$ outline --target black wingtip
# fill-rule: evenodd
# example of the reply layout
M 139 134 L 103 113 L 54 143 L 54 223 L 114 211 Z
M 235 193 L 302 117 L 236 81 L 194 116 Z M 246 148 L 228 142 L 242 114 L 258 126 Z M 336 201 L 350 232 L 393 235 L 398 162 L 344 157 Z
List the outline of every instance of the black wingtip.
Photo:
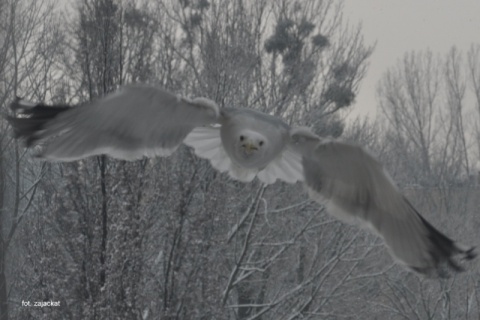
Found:
M 12 111 L 21 111 L 29 109 L 31 109 L 37 106 L 38 104 L 25 100 L 20 97 L 17 96 L 10 104 L 9 107 Z
M 45 129 L 45 125 L 59 114 L 71 108 L 65 105 L 48 106 L 43 104 L 38 104 L 27 101 L 18 97 L 10 103 L 10 109 L 15 112 L 15 116 L 6 115 L 6 119 L 12 126 L 15 138 L 23 138 L 27 147 L 29 147 L 36 143 L 40 138 L 39 132 Z
M 440 232 L 429 223 L 421 216 L 422 221 L 427 228 L 431 242 L 430 253 L 435 262 L 437 274 L 443 278 L 447 278 L 451 276 L 451 271 L 458 273 L 466 271 L 465 267 L 458 263 L 463 260 L 473 260 L 477 255 L 473 246 L 465 250 L 462 245 L 458 244 Z
M 476 258 L 477 254 L 474 247 L 466 247 L 457 243 L 446 236 L 439 231 L 424 218 L 423 218 L 408 200 L 406 201 L 409 205 L 419 217 L 426 229 L 430 244 L 429 252 L 433 263 L 432 267 L 424 268 L 411 268 L 415 271 L 427 276 L 437 276 L 443 278 L 451 277 L 451 271 L 456 272 L 464 272 L 465 268 L 459 264 L 459 260 L 472 260 Z
M 468 260 L 472 260 L 476 258 L 477 257 L 477 253 L 475 249 L 477 249 L 474 247 L 472 247 L 465 251 L 464 250 L 464 255 L 463 259 Z

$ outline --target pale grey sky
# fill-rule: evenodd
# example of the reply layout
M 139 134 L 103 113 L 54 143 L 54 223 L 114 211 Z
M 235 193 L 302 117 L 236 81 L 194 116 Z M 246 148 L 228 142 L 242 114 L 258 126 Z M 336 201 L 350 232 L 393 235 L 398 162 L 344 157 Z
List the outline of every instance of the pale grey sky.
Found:
M 351 116 L 367 114 L 374 116 L 376 112 L 376 105 L 375 94 L 377 83 L 387 68 L 393 66 L 406 52 L 430 49 L 435 53 L 445 55 L 453 44 L 463 53 L 467 53 L 472 43 L 480 43 L 480 0 L 345 0 L 344 13 L 349 22 L 355 24 L 362 21 L 364 36 L 367 44 L 377 42 L 377 46 L 371 58 L 368 73 L 362 84 Z

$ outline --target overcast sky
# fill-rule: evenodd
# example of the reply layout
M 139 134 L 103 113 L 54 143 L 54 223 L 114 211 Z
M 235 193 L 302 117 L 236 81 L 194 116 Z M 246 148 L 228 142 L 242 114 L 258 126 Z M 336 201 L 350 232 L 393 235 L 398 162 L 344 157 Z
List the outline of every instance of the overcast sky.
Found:
M 367 44 L 377 42 L 376 48 L 371 58 L 368 73 L 361 86 L 352 115 L 364 114 L 375 115 L 376 106 L 375 93 L 377 83 L 387 68 L 395 65 L 398 60 L 402 58 L 405 52 L 425 50 L 429 48 L 435 53 L 446 54 L 453 44 L 462 52 L 466 54 L 472 43 L 480 43 L 480 0 L 345 0 L 344 13 L 346 18 L 352 23 L 363 22 L 363 33 Z

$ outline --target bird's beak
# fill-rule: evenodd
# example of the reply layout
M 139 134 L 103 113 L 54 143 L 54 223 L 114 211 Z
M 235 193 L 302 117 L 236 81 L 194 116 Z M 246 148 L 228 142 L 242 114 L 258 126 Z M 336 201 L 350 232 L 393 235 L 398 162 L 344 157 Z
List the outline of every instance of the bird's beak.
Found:
M 246 153 L 251 153 L 253 151 L 259 149 L 253 144 L 248 142 L 244 142 L 246 143 L 242 144 L 243 148 L 248 152 Z

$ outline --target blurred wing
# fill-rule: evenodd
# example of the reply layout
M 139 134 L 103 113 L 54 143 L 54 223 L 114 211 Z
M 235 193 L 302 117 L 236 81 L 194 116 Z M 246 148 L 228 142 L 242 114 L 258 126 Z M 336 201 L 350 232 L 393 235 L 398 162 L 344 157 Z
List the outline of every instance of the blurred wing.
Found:
M 232 164 L 230 159 L 223 148 L 222 141 L 220 135 L 220 127 L 197 127 L 185 138 L 184 143 L 194 149 L 196 155 L 205 159 L 209 159 L 213 167 L 221 172 L 225 172 L 229 170 Z
M 344 221 L 362 224 L 366 224 L 383 237 L 392 255 L 415 271 L 425 274 L 434 274 L 441 275 L 444 266 L 459 272 L 462 268 L 453 260 L 453 256 L 461 254 L 463 258 L 470 259 L 474 257 L 473 248 L 466 248 L 453 242 L 430 225 L 400 193 L 388 175 L 377 161 L 369 154 L 360 147 L 338 142 L 320 143 L 310 155 L 305 155 L 303 161 L 306 184 L 313 199 L 325 205 L 330 214 Z
M 33 142 L 40 139 L 47 139 L 52 138 L 40 156 L 52 160 L 71 161 L 94 155 L 107 154 L 116 158 L 131 160 L 140 158 L 144 156 L 164 156 L 169 155 L 179 146 L 190 131 L 195 127 L 217 122 L 219 114 L 218 106 L 212 101 L 202 98 L 191 101 L 180 97 L 162 89 L 144 85 L 130 85 L 91 103 L 65 110 L 60 108 L 58 113 L 49 111 L 51 107 L 41 105 L 33 107 L 17 102 L 12 108 L 20 109 L 25 116 L 10 119 L 17 136 L 25 137 L 28 141 Z
M 301 155 L 293 150 L 287 145 L 279 155 L 262 170 L 258 174 L 258 178 L 263 182 L 267 184 L 272 184 L 278 179 L 284 181 L 288 183 L 295 183 L 298 181 L 303 181 L 304 179 L 303 168 L 302 163 L 302 159 Z

